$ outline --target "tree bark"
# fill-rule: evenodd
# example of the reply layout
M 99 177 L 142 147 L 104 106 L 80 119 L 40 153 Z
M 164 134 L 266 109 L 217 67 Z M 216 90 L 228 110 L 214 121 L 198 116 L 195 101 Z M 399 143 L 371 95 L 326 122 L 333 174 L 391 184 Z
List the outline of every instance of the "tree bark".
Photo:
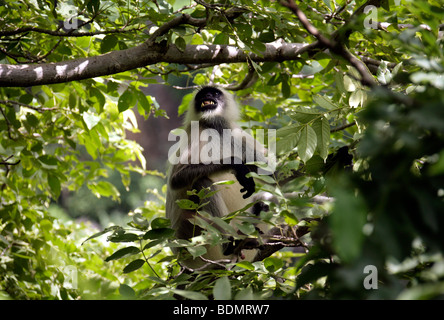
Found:
M 182 53 L 175 45 L 165 46 L 161 44 L 150 44 L 146 42 L 138 46 L 128 49 L 110 52 L 102 55 L 86 58 L 82 58 L 69 61 L 55 63 L 20 65 L 14 65 L 0 64 L 0 87 L 24 87 L 67 82 L 114 74 L 162 62 L 182 64 L 227 63 L 246 62 L 250 59 L 256 62 L 294 60 L 299 59 L 301 54 L 317 48 L 317 42 L 311 44 L 289 43 L 274 43 L 266 44 L 266 50 L 261 54 L 248 53 L 234 46 L 222 45 L 188 45 Z

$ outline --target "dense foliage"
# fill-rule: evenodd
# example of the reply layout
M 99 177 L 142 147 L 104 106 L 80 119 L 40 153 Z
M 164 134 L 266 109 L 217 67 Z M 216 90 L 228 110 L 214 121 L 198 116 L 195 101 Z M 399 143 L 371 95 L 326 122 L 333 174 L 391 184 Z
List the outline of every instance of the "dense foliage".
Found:
M 444 295 L 444 244 L 440 232 L 444 227 L 444 111 L 443 1 L 371 1 L 328 0 L 307 2 L 242 0 L 218 2 L 173 0 L 141 1 L 98 0 L 38 1 L 0 1 L 0 103 L 0 299 L 106 299 L 129 298 L 155 299 L 350 298 L 438 298 Z M 242 127 L 253 129 L 277 129 L 277 173 L 258 187 L 275 194 L 279 203 L 271 205 L 272 211 L 261 216 L 267 223 L 303 227 L 312 231 L 302 238 L 303 250 L 294 250 L 291 246 L 255 263 L 242 262 L 219 270 L 182 270 L 170 247 L 182 247 L 195 258 L 206 252 L 203 244 L 223 242 L 220 232 L 200 221 L 209 231 L 188 241 L 176 239 L 164 215 L 165 175 L 160 168 L 152 168 L 139 143 L 127 137 L 142 126 L 140 119 L 168 117 L 153 95 L 145 95 L 142 90 L 157 83 L 186 89 L 177 113 L 182 116 L 191 98 L 191 89 L 207 83 L 218 83 L 234 91 L 242 106 Z M 86 196 L 70 202 L 71 211 L 84 201 L 84 207 L 112 199 L 116 207 L 141 179 L 149 189 L 140 194 L 141 204 L 128 209 L 129 219 L 95 227 L 90 221 L 74 219 L 65 213 L 61 200 L 87 190 L 100 200 L 91 202 Z M 110 53 L 124 51 L 145 43 L 160 53 L 173 51 L 184 58 L 201 44 L 200 53 L 185 63 L 170 62 L 168 55 L 151 64 L 125 72 Z M 102 77 L 93 76 L 70 82 L 70 77 L 83 72 L 81 66 L 71 69 L 58 65 L 59 78 L 45 78 L 52 63 L 68 62 L 98 56 L 107 67 Z M 31 67 L 42 67 L 38 86 L 31 83 L 7 85 L 10 73 Z M 236 56 L 212 62 L 204 58 L 213 45 L 236 50 Z M 240 228 L 245 235 L 256 236 L 251 218 L 237 213 L 243 219 Z M 216 222 L 227 234 L 239 236 L 228 223 L 232 216 Z M 314 199 L 318 195 L 333 197 L 335 201 L 317 204 Z M 289 54 L 284 44 L 294 44 Z M 284 48 L 275 54 L 272 47 Z

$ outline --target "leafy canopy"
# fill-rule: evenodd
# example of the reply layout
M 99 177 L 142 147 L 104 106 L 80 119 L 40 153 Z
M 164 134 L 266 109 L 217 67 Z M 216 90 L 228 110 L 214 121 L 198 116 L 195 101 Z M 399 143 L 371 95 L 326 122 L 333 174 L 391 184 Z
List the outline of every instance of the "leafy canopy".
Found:
M 439 233 L 443 226 L 444 146 L 442 1 L 263 1 L 238 0 L 221 2 L 188 1 L 10 1 L 2 3 L 0 37 L 0 289 L 1 298 L 26 299 L 130 298 L 163 299 L 181 296 L 190 299 L 311 298 L 434 298 L 443 296 L 443 243 Z M 154 198 L 130 210 L 131 221 L 126 225 L 105 225 L 99 234 L 91 226 L 60 215 L 60 195 L 86 188 L 97 197 L 119 201 L 123 197 L 111 176 L 117 172 L 124 187 L 129 190 L 135 173 L 149 179 L 165 175 L 152 169 L 139 144 L 128 138 L 128 132 L 138 132 L 141 118 L 168 116 L 153 96 L 142 93 L 145 87 L 160 83 L 173 88 L 191 88 L 213 82 L 235 91 L 242 105 L 243 125 L 252 129 L 277 128 L 278 173 L 259 188 L 273 193 L 279 200 L 261 219 L 273 225 L 284 224 L 312 231 L 301 240 L 309 245 L 302 254 L 285 249 L 254 263 L 240 262 L 228 269 L 182 273 L 169 247 L 182 247 L 185 253 L 197 258 L 205 252 L 204 245 L 225 242 L 223 235 L 202 219 L 199 223 L 209 231 L 189 241 L 175 239 L 164 214 L 164 185 L 148 191 Z M 366 289 L 363 284 L 367 265 L 378 267 L 378 290 Z M 243 222 L 237 227 L 247 236 L 256 236 L 252 218 L 236 212 Z M 215 221 L 224 233 L 234 235 L 229 217 Z M 318 195 L 334 196 L 335 202 L 322 205 L 314 203 Z M 191 96 L 188 91 L 181 91 L 184 97 L 177 114 L 184 113 Z M 282 240 L 283 246 L 301 246 L 300 240 L 290 237 Z

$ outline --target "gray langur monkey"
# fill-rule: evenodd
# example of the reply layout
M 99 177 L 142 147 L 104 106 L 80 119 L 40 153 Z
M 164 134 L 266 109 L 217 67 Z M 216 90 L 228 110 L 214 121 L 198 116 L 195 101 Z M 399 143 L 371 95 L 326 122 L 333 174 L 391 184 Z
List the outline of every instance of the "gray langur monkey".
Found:
M 256 203 L 248 210 L 257 215 L 268 207 L 263 203 L 257 201 L 258 195 L 253 196 L 255 189 L 255 182 L 253 178 L 246 175 L 250 172 L 257 172 L 259 168 L 250 162 L 258 162 L 267 163 L 266 150 L 258 141 L 241 129 L 236 123 L 239 117 L 239 108 L 232 95 L 220 88 L 213 86 L 205 86 L 195 93 L 187 112 L 184 122 L 184 129 L 176 149 L 170 150 L 169 159 L 171 166 L 168 179 L 166 202 L 166 217 L 170 219 L 172 226 L 176 231 L 176 237 L 180 239 L 189 239 L 200 234 L 201 229 L 192 222 L 197 213 L 196 210 L 183 209 L 179 207 L 176 201 L 182 199 L 188 199 L 196 203 L 200 200 L 195 196 L 190 196 L 187 192 L 193 190 L 199 191 L 204 188 L 208 188 L 212 191 L 217 191 L 205 201 L 204 211 L 215 217 L 222 217 L 241 209 L 254 202 Z M 194 269 L 208 265 L 208 261 L 228 260 L 233 261 L 244 260 L 253 261 L 258 250 L 236 250 L 236 246 L 231 243 L 226 246 L 219 245 L 206 247 L 207 253 L 200 258 L 186 260 L 182 262 L 186 267 Z M 214 183 L 231 179 L 235 184 L 225 185 L 214 185 Z M 256 228 L 262 228 L 259 224 Z

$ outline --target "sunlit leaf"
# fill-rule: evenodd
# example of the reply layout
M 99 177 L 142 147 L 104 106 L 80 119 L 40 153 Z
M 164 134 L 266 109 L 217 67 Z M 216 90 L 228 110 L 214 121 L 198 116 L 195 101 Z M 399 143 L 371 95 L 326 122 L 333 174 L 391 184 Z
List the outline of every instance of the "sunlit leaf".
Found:
M 316 149 L 317 144 L 317 140 L 316 133 L 311 127 L 307 125 L 301 131 L 300 139 L 299 140 L 297 145 L 298 149 L 298 154 L 301 159 L 305 162 L 307 161 L 313 156 Z

